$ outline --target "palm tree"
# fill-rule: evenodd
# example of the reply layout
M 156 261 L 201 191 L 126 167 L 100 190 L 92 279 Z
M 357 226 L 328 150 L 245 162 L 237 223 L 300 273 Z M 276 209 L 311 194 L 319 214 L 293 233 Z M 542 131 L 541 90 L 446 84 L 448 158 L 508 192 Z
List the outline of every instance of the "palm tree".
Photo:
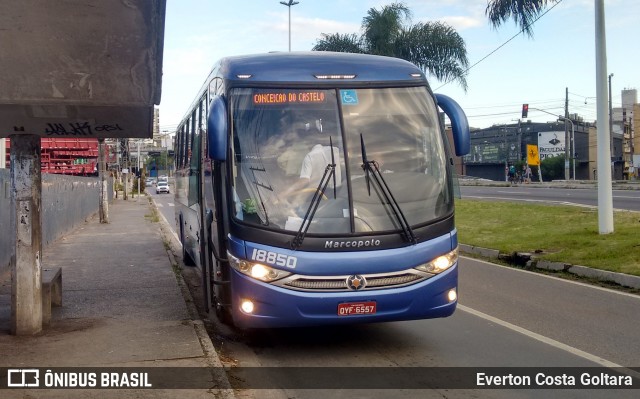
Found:
M 394 3 L 383 7 L 379 10 L 371 8 L 363 19 L 362 24 L 363 35 L 351 34 L 323 34 L 311 50 L 316 51 L 329 51 L 363 53 L 395 57 L 410 61 L 422 69 L 425 73 L 429 73 L 442 81 L 457 80 L 463 88 L 467 90 L 467 83 L 465 77 L 468 64 L 465 42 L 453 28 L 443 23 L 437 22 L 410 24 L 411 12 L 403 3 Z
M 537 18 L 546 8 L 549 3 L 555 3 L 559 0 L 489 0 L 485 13 L 488 17 L 491 24 L 496 29 L 505 22 L 512 18 L 522 31 L 530 37 L 533 36 L 532 24 Z

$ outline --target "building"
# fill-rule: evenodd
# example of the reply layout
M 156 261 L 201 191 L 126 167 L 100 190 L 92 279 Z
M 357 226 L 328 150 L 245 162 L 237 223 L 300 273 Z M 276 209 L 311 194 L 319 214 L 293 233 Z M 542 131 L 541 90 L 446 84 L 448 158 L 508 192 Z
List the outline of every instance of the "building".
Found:
M 640 129 L 640 104 L 637 103 L 633 105 L 632 128 L 632 132 L 631 132 L 633 147 L 634 152 L 632 156 L 633 162 L 633 171 L 636 179 L 640 179 L 640 131 L 637 129 Z M 639 133 L 638 135 L 634 135 L 637 130 Z
M 476 129 L 471 132 L 471 149 L 469 154 L 463 158 L 466 175 L 476 177 L 499 181 L 506 181 L 506 168 L 512 164 L 523 164 L 527 158 L 527 145 L 537 145 L 540 159 L 558 156 L 565 156 L 566 146 L 564 122 L 553 121 L 540 123 L 527 121 L 504 125 L 496 125 L 483 129 Z M 569 154 L 573 153 L 575 161 L 575 178 L 580 180 L 593 179 L 593 172 L 590 167 L 590 150 L 589 132 L 593 124 L 584 122 L 580 116 L 574 114 L 569 116 L 573 123 L 574 148 L 569 147 Z M 574 167 L 570 167 L 570 178 L 573 178 Z M 537 176 L 537 168 L 533 168 L 534 175 Z M 571 134 L 571 124 L 568 130 Z
M 83 137 L 58 137 L 54 138 L 41 138 L 41 172 L 46 173 L 84 176 L 97 175 L 98 153 L 98 140 L 95 138 Z M 4 157 L 4 166 L 10 168 L 10 139 L 6 139 L 6 153 Z
M 574 148 L 565 153 L 565 123 L 556 121 L 541 123 L 528 121 L 505 125 L 497 125 L 489 128 L 473 130 L 471 134 L 471 153 L 463 158 L 463 169 L 466 175 L 494 180 L 506 180 L 505 167 L 509 164 L 523 162 L 526 158 L 526 144 L 538 145 L 541 160 L 553 156 L 565 156 L 568 152 L 575 160 L 575 179 L 580 180 L 595 180 L 597 172 L 597 132 L 595 123 L 586 123 L 578 114 L 571 114 L 569 118 L 573 123 L 574 131 Z M 636 89 L 626 89 L 621 92 L 622 107 L 611 107 L 611 137 L 610 141 L 612 170 L 612 179 L 617 180 L 640 178 L 640 137 L 636 137 L 635 132 L 640 126 L 640 105 L 638 101 Z M 573 178 L 573 167 L 569 167 L 570 178 Z
M 638 105 L 637 89 L 624 89 L 621 93 L 622 107 L 612 108 L 612 120 L 611 124 L 612 132 L 612 150 L 613 176 L 614 180 L 634 178 L 637 174 L 633 159 L 636 148 L 640 149 L 636 144 L 635 135 L 636 126 L 639 126 L 634 118 L 638 113 L 634 112 Z

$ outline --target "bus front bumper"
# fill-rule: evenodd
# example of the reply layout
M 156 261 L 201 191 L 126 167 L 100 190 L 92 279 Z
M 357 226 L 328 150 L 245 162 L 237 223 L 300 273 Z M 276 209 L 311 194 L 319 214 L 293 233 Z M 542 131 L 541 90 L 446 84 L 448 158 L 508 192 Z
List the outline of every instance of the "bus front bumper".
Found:
M 391 289 L 380 289 L 365 291 L 315 292 L 291 290 L 258 281 L 233 270 L 231 280 L 233 296 L 232 301 L 232 312 L 234 323 L 240 328 L 268 328 L 381 322 L 446 317 L 451 315 L 456 308 L 457 298 L 451 299 L 451 290 L 457 290 L 458 269 L 457 264 L 440 274 L 415 284 Z M 242 305 L 247 301 L 251 302 L 250 313 L 243 310 Z M 345 316 L 345 307 L 357 310 Z M 362 309 L 368 312 L 375 307 L 375 313 L 361 314 Z

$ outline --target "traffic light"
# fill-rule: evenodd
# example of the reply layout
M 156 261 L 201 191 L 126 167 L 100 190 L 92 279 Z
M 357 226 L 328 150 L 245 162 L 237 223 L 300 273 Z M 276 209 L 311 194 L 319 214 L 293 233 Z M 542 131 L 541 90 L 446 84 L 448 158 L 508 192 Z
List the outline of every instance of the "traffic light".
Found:
M 528 104 L 523 104 L 522 107 L 522 117 L 523 119 L 527 118 L 528 114 L 528 110 L 529 108 Z

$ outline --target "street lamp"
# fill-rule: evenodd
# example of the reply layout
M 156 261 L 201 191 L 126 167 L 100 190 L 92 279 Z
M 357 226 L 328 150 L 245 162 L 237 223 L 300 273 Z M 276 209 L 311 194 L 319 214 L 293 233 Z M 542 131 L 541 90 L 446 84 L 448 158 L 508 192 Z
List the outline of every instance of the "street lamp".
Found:
M 572 167 L 573 171 L 573 178 L 574 182 L 576 180 L 575 167 L 576 160 L 575 157 L 575 141 L 574 143 L 575 133 L 574 124 L 572 120 L 568 118 L 560 117 L 559 115 L 559 121 L 567 121 L 571 123 L 571 140 L 570 138 L 571 143 L 570 148 L 572 152 L 570 158 L 573 159 L 573 163 Z
M 280 4 L 287 6 L 289 10 L 289 52 L 291 52 L 291 7 L 300 3 L 297 1 L 289 0 L 288 2 L 282 1 L 280 1 Z
M 171 174 L 168 165 L 168 158 L 169 144 L 168 138 L 170 138 L 172 133 L 174 133 L 174 132 L 166 130 L 163 131 L 164 134 L 160 137 L 162 138 L 161 144 L 164 148 L 164 169 L 168 177 Z

